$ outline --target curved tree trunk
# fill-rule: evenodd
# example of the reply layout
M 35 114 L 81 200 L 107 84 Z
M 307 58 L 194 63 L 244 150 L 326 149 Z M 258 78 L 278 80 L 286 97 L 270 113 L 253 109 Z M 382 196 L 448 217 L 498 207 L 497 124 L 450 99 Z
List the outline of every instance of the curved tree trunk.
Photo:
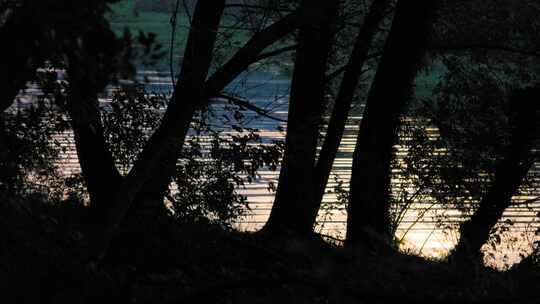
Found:
M 385 15 L 386 10 L 392 1 L 388 0 L 375 0 L 372 4 L 366 17 L 363 25 L 356 39 L 355 45 L 346 67 L 345 71 L 328 125 L 322 147 L 318 157 L 314 174 L 315 178 L 315 201 L 320 207 L 332 168 L 333 163 L 339 148 L 349 114 L 350 108 L 358 85 L 365 61 L 378 28 Z
M 71 54 L 68 72 L 70 87 L 68 108 L 71 119 L 71 123 L 74 134 L 76 149 L 81 171 L 85 181 L 90 198 L 94 221 L 102 222 L 106 217 L 106 213 L 110 206 L 108 205 L 111 195 L 119 188 L 122 181 L 122 177 L 116 166 L 111 152 L 105 139 L 100 113 L 97 94 L 102 89 L 95 85 L 96 75 L 87 74 L 92 70 L 87 66 L 91 60 L 87 56 L 82 63 Z
M 314 202 L 314 172 L 317 142 L 323 109 L 325 86 L 325 75 L 332 39 L 332 26 L 335 21 L 337 6 L 337 1 L 321 1 L 308 0 L 301 2 L 306 11 L 312 11 L 312 23 L 300 27 L 294 73 L 292 80 L 288 116 L 287 132 L 284 157 L 281 169 L 276 196 L 269 219 L 264 228 L 268 232 L 290 232 L 303 235 L 312 233 L 318 209 L 318 205 Z
M 120 184 L 121 177 L 116 168 L 109 150 L 106 146 L 97 103 L 97 92 L 103 89 L 91 84 L 95 83 L 94 75 L 85 75 L 88 71 L 93 70 L 92 64 L 88 62 L 89 58 L 78 60 L 71 54 L 72 68 L 70 69 L 71 83 L 69 109 L 75 136 L 77 151 L 82 171 L 88 188 L 93 207 L 106 205 L 104 203 Z M 0 41 L 6 42 L 0 49 L 0 113 L 10 106 L 18 93 L 35 74 L 37 68 L 41 65 L 45 51 L 50 46 L 40 45 L 41 33 L 39 24 L 34 24 L 32 16 L 39 14 L 34 7 L 27 7 L 26 0 L 0 28 Z M 0 151 L 3 147 L 0 143 Z M 103 219 L 103 211 L 101 215 Z
M 390 167 L 399 119 L 410 96 L 414 79 L 425 54 L 430 24 L 430 16 L 437 1 L 429 0 L 412 1 L 400 0 L 397 5 L 393 22 L 381 60 L 370 90 L 360 127 L 353 158 L 347 226 L 346 243 L 349 246 L 365 245 L 369 248 L 381 243 L 388 243 L 391 237 L 390 206 Z
M 224 9 L 225 1 L 210 1 L 204 0 L 197 3 L 187 44 L 180 74 L 166 113 L 160 126 L 153 136 L 153 140 L 163 139 L 167 137 L 166 133 L 175 128 L 177 134 L 175 148 L 164 154 L 161 158 L 152 179 L 148 179 L 137 195 L 134 207 L 140 211 L 160 214 L 164 209 L 164 197 L 167 191 L 176 167 L 176 163 L 195 112 L 200 106 L 203 95 L 204 85 L 211 63 L 218 29 Z
M 198 107 L 204 91 L 204 84 L 210 65 L 218 28 L 225 5 L 225 0 L 199 0 L 194 13 L 192 25 L 189 35 L 181 72 L 166 112 L 161 124 L 149 140 L 130 172 L 112 198 L 114 205 L 108 216 L 106 225 L 96 239 L 90 254 L 99 259 L 103 257 L 117 228 L 131 206 L 134 202 L 152 210 L 158 210 L 162 208 L 163 202 L 163 187 L 168 186 L 186 135 L 194 113 Z
M 517 109 L 513 120 L 515 125 L 512 134 L 511 143 L 505 156 L 496 168 L 494 178 L 487 193 L 481 200 L 478 208 L 469 220 L 462 224 L 460 231 L 460 240 L 451 254 L 450 259 L 459 263 L 470 261 L 482 261 L 481 247 L 488 241 L 491 231 L 500 219 L 506 209 L 510 206 L 512 197 L 518 190 L 530 169 L 534 165 L 535 157 L 532 151 L 535 141 L 539 139 L 540 99 L 540 88 L 523 90 L 513 96 L 511 102 L 512 106 Z
M 174 92 L 162 123 L 150 139 L 114 197 L 114 208 L 109 215 L 106 227 L 100 232 L 101 236 L 94 243 L 90 254 L 99 259 L 104 256 L 115 231 L 131 206 L 137 199 L 147 204 L 163 204 L 163 191 L 168 185 L 175 167 L 178 155 L 181 150 L 193 116 L 196 110 L 205 105 L 229 83 L 244 71 L 246 67 L 258 60 L 258 55 L 267 47 L 290 32 L 300 24 L 308 21 L 309 14 L 301 14 L 293 13 L 254 35 L 226 64 L 219 69 L 200 87 L 194 86 L 208 71 L 210 57 L 213 45 L 208 46 L 208 42 L 214 43 L 220 16 L 217 12 L 222 12 L 224 5 L 223 1 L 200 1 L 197 4 L 190 33 L 182 70 L 185 76 L 181 75 Z M 202 69 L 202 65 L 207 65 L 206 70 Z M 160 179 L 151 180 L 156 177 Z M 194 59 L 186 58 L 190 56 Z
M 172 99 L 177 103 L 185 103 L 186 107 L 182 112 L 185 130 L 177 140 L 183 144 L 195 111 L 210 102 L 211 99 L 219 95 L 223 89 L 235 79 L 251 64 L 257 60 L 259 54 L 266 48 L 292 31 L 302 19 L 298 12 L 293 12 L 255 35 L 229 60 L 215 72 L 204 83 L 204 78 L 197 76 L 199 84 L 195 85 L 191 79 L 196 75 L 192 75 L 193 71 L 203 68 L 192 66 L 197 63 L 193 60 L 195 55 L 201 56 L 200 52 L 195 52 L 186 55 L 179 80 Z M 160 171 L 155 173 L 158 178 L 151 179 L 145 185 L 135 204 L 140 208 L 153 209 L 159 205 L 163 205 L 164 195 L 167 190 L 175 170 L 175 166 L 179 152 L 170 154 L 164 158 L 163 164 L 169 164 L 162 167 Z M 212 51 L 212 47 L 205 46 L 207 50 Z M 187 88 L 183 83 L 191 83 Z M 205 66 L 207 72 L 210 66 Z M 210 52 L 204 56 L 211 56 Z

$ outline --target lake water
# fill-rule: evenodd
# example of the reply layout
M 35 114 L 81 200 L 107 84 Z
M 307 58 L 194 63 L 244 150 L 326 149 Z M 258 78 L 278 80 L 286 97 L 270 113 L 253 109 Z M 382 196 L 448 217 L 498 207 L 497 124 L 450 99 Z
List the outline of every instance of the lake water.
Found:
M 449 251 L 458 239 L 457 229 L 443 229 L 438 225 L 437 216 L 446 215 L 447 220 L 441 224 L 455 226 L 463 219 L 459 211 L 439 207 L 435 204 L 424 201 L 413 204 L 405 213 L 396 233 L 397 238 L 402 240 L 402 248 L 418 254 L 434 257 L 441 257 Z M 346 131 L 341 143 L 338 156 L 334 163 L 332 175 L 327 188 L 328 193 L 324 196 L 324 207 L 319 214 L 316 230 L 323 234 L 338 238 L 344 238 L 346 223 L 346 215 L 333 192 L 336 183 L 333 177 L 343 181 L 344 188 L 348 187 L 352 162 L 351 158 L 361 117 L 362 108 L 358 106 L 346 127 Z M 242 75 L 228 87 L 227 91 L 247 99 L 259 107 L 270 111 L 273 116 L 286 120 L 290 79 L 277 73 L 259 71 Z M 519 254 L 529 252 L 533 243 L 536 239 L 535 232 L 539 225 L 536 215 L 540 209 L 540 202 L 536 201 L 528 206 L 516 206 L 508 209 L 505 213 L 503 220 L 511 219 L 514 223 L 504 235 L 497 254 L 486 259 L 488 263 L 498 266 L 519 260 Z M 247 197 L 252 212 L 235 225 L 238 229 L 250 231 L 257 230 L 266 222 L 273 203 L 274 193 L 268 190 L 268 183 L 273 182 L 277 185 L 279 167 L 277 171 L 261 170 L 259 178 L 237 191 Z M 249 111 L 245 111 L 245 127 L 260 129 L 262 137 L 269 140 L 284 139 L 285 133 L 277 129 L 286 129 L 286 123 L 263 117 Z M 141 71 L 137 75 L 138 81 L 145 83 L 149 92 L 168 93 L 172 88 L 169 72 Z M 70 147 L 61 161 L 66 174 L 74 173 L 79 171 L 72 134 L 65 134 L 58 137 Z M 222 101 L 217 101 L 210 107 L 222 120 L 217 122 L 227 131 L 226 119 L 221 115 L 228 115 L 224 108 L 226 104 Z M 517 202 L 540 196 L 536 191 L 525 196 L 513 198 Z M 538 172 L 540 164 L 536 162 L 534 170 Z M 397 185 L 400 181 L 394 181 L 394 188 L 398 189 Z M 407 153 L 402 149 L 398 149 L 399 153 Z M 32 91 L 26 92 L 32 96 Z M 107 102 L 106 98 L 101 102 Z

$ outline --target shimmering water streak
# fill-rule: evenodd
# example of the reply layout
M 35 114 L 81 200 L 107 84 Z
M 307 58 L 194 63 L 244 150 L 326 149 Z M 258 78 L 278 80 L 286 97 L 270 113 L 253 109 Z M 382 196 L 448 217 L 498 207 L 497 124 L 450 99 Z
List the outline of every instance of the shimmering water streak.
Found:
M 427 256 L 440 257 L 453 247 L 458 238 L 457 229 L 442 229 L 437 223 L 437 216 L 445 215 L 447 220 L 441 224 L 457 226 L 464 218 L 459 211 L 441 207 L 428 201 L 413 203 L 406 212 L 396 231 L 396 238 L 402 240 L 402 248 Z M 353 116 L 348 123 L 333 169 L 324 199 L 324 206 L 319 214 L 316 230 L 324 234 L 338 239 L 344 237 L 346 225 L 346 216 L 343 205 L 337 201 L 336 194 L 332 193 L 336 184 L 334 176 L 343 182 L 344 189 L 348 189 L 354 146 L 361 116 Z M 289 79 L 270 73 L 257 73 L 242 76 L 228 87 L 228 91 L 249 99 L 258 106 L 272 111 L 272 115 L 283 119 L 287 118 Z M 268 184 L 272 182 L 277 185 L 279 167 L 277 171 L 262 170 L 255 182 L 237 190 L 248 198 L 252 212 L 236 224 L 237 229 L 251 231 L 259 229 L 267 221 L 274 197 L 274 193 L 268 190 Z M 530 250 L 532 242 L 536 239 L 534 233 L 539 224 L 535 216 L 540 209 L 540 201 L 526 206 L 513 206 L 505 212 L 503 220 L 510 219 L 515 223 L 506 235 L 507 238 L 520 237 L 521 241 L 513 244 L 519 248 L 503 251 L 490 261 L 499 266 L 503 260 L 502 255 L 510 255 L 510 262 L 517 260 L 520 252 Z M 248 127 L 259 129 L 261 137 L 271 140 L 276 139 L 284 139 L 285 133 L 277 128 L 286 129 L 286 124 L 256 115 L 252 112 L 244 112 L 246 122 Z M 58 135 L 56 139 L 69 147 L 61 157 L 61 169 L 67 175 L 80 172 L 72 134 L 68 132 Z M 172 89 L 168 73 L 149 71 L 141 71 L 137 77 L 139 81 L 145 83 L 148 90 L 157 93 L 168 93 Z M 226 102 L 218 101 L 211 107 L 217 117 L 228 114 L 225 110 Z M 524 201 L 539 196 L 538 190 L 524 196 L 513 198 L 517 202 Z M 406 181 L 393 179 L 394 190 L 407 188 Z M 39 94 L 39 88 L 32 88 L 23 94 L 26 97 Z M 402 148 L 398 147 L 398 156 L 407 152 Z M 511 244 L 503 237 L 502 247 Z M 536 163 L 534 169 L 538 172 L 540 164 Z M 110 101 L 105 98 L 101 102 L 105 104 Z M 110 87 L 107 96 L 115 89 Z M 412 188 L 408 186 L 408 192 L 414 192 Z M 224 130 L 229 130 L 224 124 Z M 402 183 L 406 184 L 398 187 Z

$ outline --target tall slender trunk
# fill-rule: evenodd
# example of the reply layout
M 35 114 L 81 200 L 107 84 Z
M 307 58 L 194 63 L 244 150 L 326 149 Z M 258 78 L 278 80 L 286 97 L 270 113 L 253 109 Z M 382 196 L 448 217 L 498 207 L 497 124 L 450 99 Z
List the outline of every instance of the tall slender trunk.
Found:
M 335 157 L 338 151 L 354 96 L 363 68 L 366 56 L 367 56 L 379 25 L 385 16 L 385 12 L 392 0 L 375 0 L 372 4 L 358 35 L 351 55 L 348 62 L 328 125 L 322 147 L 318 157 L 314 174 L 315 178 L 315 196 L 314 200 L 319 206 L 322 201 Z
M 505 156 L 498 165 L 495 170 L 494 178 L 486 194 L 481 200 L 478 208 L 469 220 L 462 224 L 460 231 L 460 239 L 449 259 L 459 262 L 481 260 L 483 256 L 480 249 L 488 241 L 491 231 L 500 219 L 506 209 L 510 206 L 513 195 L 517 193 L 518 189 L 536 160 L 532 152 L 535 141 L 539 139 L 540 99 L 540 88 L 535 89 L 526 89 L 514 95 L 511 100 L 512 106 L 517 108 L 513 121 L 515 125 L 511 134 L 511 142 Z
M 300 24 L 308 22 L 309 13 L 299 14 L 295 12 L 254 35 L 226 64 L 219 69 L 205 82 L 203 87 L 195 90 L 187 88 L 193 87 L 194 79 L 188 79 L 186 74 L 180 77 L 163 120 L 157 131 L 153 134 L 118 191 L 114 195 L 114 208 L 109 214 L 106 226 L 92 245 L 91 254 L 94 258 L 100 259 L 105 255 L 114 233 L 130 207 L 138 197 L 143 197 L 150 194 L 154 197 L 148 201 L 156 201 L 158 191 L 167 186 L 176 162 L 177 156 L 183 145 L 194 112 L 202 106 L 210 102 L 210 98 L 217 94 L 251 64 L 257 61 L 257 56 L 267 47 L 290 32 Z M 198 63 L 190 68 L 182 67 L 183 73 L 188 73 L 190 69 L 201 72 L 200 65 L 206 51 L 212 48 L 202 48 L 203 43 L 216 40 L 214 36 L 217 30 L 208 30 L 210 26 L 220 22 L 208 10 L 223 9 L 223 1 L 205 1 L 199 0 L 194 16 L 193 25 L 199 24 L 201 26 L 193 27 L 190 36 L 194 36 L 188 42 L 186 57 L 194 56 Z M 163 176 L 160 180 L 148 181 L 159 176 Z M 189 62 L 188 58 L 184 58 L 184 63 Z M 184 102 L 180 105 L 180 96 Z M 162 200 L 157 199 L 157 203 L 162 203 Z M 201 34 L 203 37 L 194 37 Z M 147 192 L 140 195 L 141 191 Z M 201 77 L 196 75 L 192 77 Z
M 114 233 L 127 212 L 134 202 L 147 206 L 152 210 L 163 204 L 163 187 L 168 185 L 175 168 L 177 158 L 181 150 L 193 116 L 200 105 L 200 101 L 204 95 L 204 84 L 210 65 L 218 28 L 225 5 L 225 0 L 199 0 L 196 6 L 185 52 L 181 73 L 161 124 L 151 137 L 119 189 L 113 196 L 114 205 L 108 216 L 106 226 L 97 236 L 90 253 L 98 258 L 102 258 L 107 250 Z
M 215 97 L 244 70 L 251 64 L 257 60 L 257 56 L 266 48 L 292 31 L 302 19 L 299 12 L 293 12 L 255 35 L 228 61 L 211 75 L 206 82 L 199 84 L 199 89 L 204 87 L 204 92 L 184 92 L 185 88 L 180 86 L 175 89 L 175 93 L 173 99 L 180 99 L 192 102 L 193 109 L 190 114 L 187 110 L 185 111 L 186 117 L 190 115 L 189 121 L 190 123 L 195 110 L 202 107 Z M 170 165 L 166 171 L 156 172 L 159 177 L 151 180 L 143 187 L 143 191 L 138 199 L 139 204 L 151 208 L 157 204 L 162 204 L 164 195 L 167 190 L 175 169 L 174 165 Z M 180 75 L 179 86 L 184 78 L 186 81 L 192 77 L 189 72 L 195 69 L 185 67 L 193 63 L 188 60 L 184 59 L 184 65 L 182 70 L 187 72 Z M 166 163 L 171 164 L 177 160 L 178 154 L 170 154 Z M 186 134 L 190 124 L 186 124 Z M 183 142 L 185 137 L 177 139 Z
M 161 125 L 153 137 L 158 138 L 163 136 L 163 130 L 167 130 L 174 126 L 180 131 L 177 135 L 178 148 L 172 149 L 162 156 L 157 174 L 146 182 L 137 196 L 134 207 L 144 212 L 154 212 L 161 213 L 164 209 L 163 200 L 176 167 L 176 163 L 195 112 L 201 105 L 201 100 L 204 95 L 204 84 L 207 77 L 211 62 L 219 24 L 224 10 L 225 0 L 215 1 L 202 0 L 197 3 L 187 43 L 180 74 L 166 114 Z
M 318 133 L 322 115 L 325 89 L 324 78 L 332 40 L 332 26 L 335 20 L 337 8 L 337 1 L 324 1 L 304 0 L 301 5 L 307 10 L 312 12 L 312 23 L 300 27 L 295 65 L 292 81 L 289 106 L 286 142 L 286 147 L 275 200 L 269 219 L 264 229 L 269 232 L 290 232 L 304 235 L 312 233 L 313 226 L 315 221 L 318 208 L 315 203 L 313 193 L 314 179 L 313 175 L 314 171 Z
M 430 0 L 411 1 L 401 0 L 397 5 L 393 22 L 380 63 L 369 92 L 353 157 L 352 173 L 351 177 L 346 240 L 347 246 L 365 245 L 369 247 L 390 239 L 390 167 L 392 155 L 399 119 L 410 95 L 413 82 L 426 51 L 429 28 L 429 17 L 436 1 Z

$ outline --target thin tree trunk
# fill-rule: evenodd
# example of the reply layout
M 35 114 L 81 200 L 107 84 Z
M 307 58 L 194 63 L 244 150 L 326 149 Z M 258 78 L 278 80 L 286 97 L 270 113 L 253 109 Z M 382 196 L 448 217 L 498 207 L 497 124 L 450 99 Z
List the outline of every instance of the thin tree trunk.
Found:
M 253 36 L 239 52 L 226 64 L 209 78 L 203 87 L 196 90 L 191 90 L 196 96 L 187 95 L 190 91 L 186 89 L 193 80 L 180 78 L 161 125 L 151 138 L 121 186 L 114 196 L 114 209 L 110 213 L 106 226 L 101 233 L 101 237 L 97 238 L 93 244 L 90 254 L 95 258 L 99 259 L 104 257 L 114 233 L 130 207 L 141 191 L 145 191 L 154 193 L 170 181 L 171 171 L 182 148 L 194 112 L 202 106 L 210 102 L 210 98 L 221 91 L 229 82 L 233 80 L 248 66 L 256 61 L 260 52 L 298 26 L 298 22 L 308 22 L 308 14 L 304 13 L 300 16 L 295 17 L 293 22 L 286 17 Z M 197 22 L 203 12 L 208 14 L 208 9 L 221 8 L 222 2 L 216 3 L 221 7 L 216 7 L 215 1 L 198 1 L 192 25 L 201 24 L 201 26 L 193 27 L 190 35 L 200 35 L 204 37 L 193 37 L 192 41 L 189 38 L 187 51 L 194 56 L 204 54 L 203 52 L 198 52 L 191 41 L 208 42 L 209 36 L 217 32 L 205 30 L 201 35 L 201 28 L 208 28 L 211 22 Z M 163 180 L 149 185 L 148 181 L 160 175 L 167 176 L 167 180 Z M 223 70 L 227 67 L 235 67 L 224 74 Z M 184 103 L 180 104 L 180 95 Z M 146 187 L 153 190 L 142 190 Z M 274 38 L 266 39 L 267 35 Z M 198 5 L 204 5 L 203 9 Z M 186 69 L 185 74 L 190 70 Z M 209 19 L 207 15 L 204 19 Z
M 153 137 L 158 138 L 164 135 L 162 130 L 167 130 L 173 127 L 178 128 L 177 147 L 164 154 L 160 160 L 159 171 L 155 171 L 154 177 L 146 182 L 137 195 L 134 207 L 140 211 L 160 214 L 164 209 L 164 197 L 176 168 L 176 163 L 192 120 L 196 110 L 200 107 L 204 89 L 204 84 L 207 77 L 211 62 L 219 24 L 224 10 L 225 1 L 212 1 L 204 0 L 197 3 L 179 77 L 165 117 L 161 125 Z
M 318 208 L 314 202 L 313 188 L 314 184 L 314 172 L 318 134 L 323 108 L 325 88 L 324 84 L 326 68 L 332 41 L 332 26 L 335 21 L 337 6 L 337 1 L 306 1 L 301 2 L 305 9 L 312 12 L 312 23 L 300 27 L 297 53 L 291 87 L 285 152 L 280 174 L 276 196 L 269 219 L 265 226 L 264 231 L 271 232 L 290 232 L 304 235 L 312 233 Z
M 199 105 L 204 91 L 204 84 L 210 65 L 218 28 L 225 5 L 225 0 L 199 0 L 196 6 L 186 48 L 182 70 L 166 112 L 161 124 L 149 140 L 130 172 L 113 198 L 114 205 L 108 217 L 106 225 L 95 241 L 91 254 L 95 254 L 98 259 L 103 257 L 118 226 L 133 202 L 136 201 L 140 204 L 155 204 L 162 196 L 163 185 L 168 186 L 170 179 L 175 168 L 177 158 L 182 147 L 193 116 Z
M 196 110 L 201 108 L 217 95 L 243 71 L 251 64 L 256 61 L 258 55 L 266 48 L 292 31 L 302 19 L 299 12 L 293 12 L 257 34 L 244 45 L 230 60 L 211 75 L 206 82 L 200 76 L 198 85 L 192 84 L 187 88 L 180 86 L 176 88 L 173 96 L 173 100 L 178 99 L 178 103 L 185 100 L 194 103 L 188 107 L 192 107 L 191 114 L 188 110 L 184 110 L 186 118 L 191 115 L 184 134 L 186 134 L 190 123 Z M 143 208 L 151 209 L 158 204 L 163 205 L 163 199 L 175 170 L 175 165 L 180 152 L 166 156 L 168 158 L 162 162 L 169 165 L 161 171 L 156 173 L 157 178 L 152 179 L 146 183 L 137 199 L 136 205 Z M 190 74 L 196 69 L 188 66 L 194 63 L 185 58 L 179 83 L 190 81 L 194 76 Z M 177 139 L 182 142 L 182 146 L 185 139 L 185 135 Z M 189 91 L 196 87 L 197 92 Z M 201 88 L 204 88 L 204 92 L 200 92 Z M 206 55 L 211 56 L 210 52 Z
M 473 261 L 480 261 L 483 256 L 480 249 L 488 241 L 491 231 L 500 219 L 505 211 L 511 204 L 512 196 L 516 193 L 535 161 L 532 151 L 539 132 L 538 121 L 540 117 L 540 88 L 524 90 L 513 96 L 512 105 L 518 108 L 514 118 L 515 126 L 512 132 L 512 139 L 506 155 L 496 168 L 494 178 L 487 193 L 481 200 L 478 208 L 469 220 L 462 224 L 460 231 L 460 239 L 452 253 L 450 259 L 458 262 Z
M 370 248 L 381 242 L 385 243 L 390 241 L 390 167 L 399 118 L 410 96 L 414 79 L 425 54 L 428 36 L 430 14 L 436 1 L 430 0 L 412 1 L 400 0 L 397 5 L 393 22 L 381 60 L 370 90 L 360 127 L 353 158 L 347 226 L 346 244 L 350 246 L 365 245 Z
M 346 67 L 345 71 L 328 125 L 325 138 L 318 158 L 314 174 L 315 178 L 315 202 L 320 206 L 323 198 L 334 160 L 338 151 L 354 96 L 363 68 L 364 64 L 379 25 L 385 16 L 385 12 L 392 0 L 375 0 L 372 4 L 366 17 L 363 25 L 356 39 L 355 45 Z

